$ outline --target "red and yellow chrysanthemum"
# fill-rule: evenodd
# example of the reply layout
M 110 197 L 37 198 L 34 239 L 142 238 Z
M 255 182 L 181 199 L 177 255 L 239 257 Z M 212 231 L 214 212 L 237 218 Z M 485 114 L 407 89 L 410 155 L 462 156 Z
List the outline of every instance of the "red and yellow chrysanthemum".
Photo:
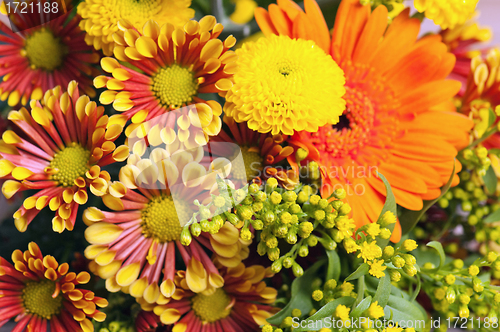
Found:
M 162 323 L 168 325 L 173 324 L 173 331 L 179 332 L 192 331 L 227 332 L 249 332 L 258 330 L 259 326 L 266 324 L 266 320 L 280 309 L 269 306 L 276 300 L 277 292 L 274 288 L 267 287 L 263 279 L 274 275 L 269 269 L 259 265 L 246 267 L 242 262 L 234 268 L 224 268 L 220 266 L 222 275 L 224 279 L 224 286 L 216 289 L 211 289 L 202 293 L 193 293 L 188 286 L 185 271 L 178 271 L 175 277 L 176 290 L 171 299 L 164 303 L 149 304 L 143 301 L 139 301 L 144 310 L 152 311 L 159 316 Z
M 125 122 L 131 118 L 132 124 L 126 130 L 127 135 L 137 128 L 141 123 L 171 112 L 169 122 L 175 131 L 186 131 L 191 127 L 200 128 L 206 137 L 218 134 L 221 128 L 220 116 L 223 111 L 217 101 L 203 99 L 200 94 L 218 93 L 222 97 L 232 85 L 232 77 L 236 69 L 234 52 L 229 50 L 237 42 L 232 35 L 222 41 L 218 38 L 224 27 L 212 16 L 207 16 L 198 21 L 190 21 L 182 28 L 176 28 L 168 23 L 160 27 L 155 21 L 149 20 L 140 31 L 126 21 L 120 21 L 118 25 L 120 29 L 114 36 L 117 45 L 114 49 L 115 56 L 119 61 L 128 62 L 127 66 L 120 64 L 113 58 L 104 58 L 101 62 L 102 68 L 113 76 L 98 76 L 93 83 L 98 88 L 108 88 L 100 95 L 100 102 L 104 104 L 113 104 L 114 109 L 123 113 L 114 117 L 115 121 Z M 172 111 L 186 106 L 189 116 L 183 117 Z M 180 135 L 180 139 L 187 139 L 189 135 Z
M 246 123 L 237 123 L 231 118 L 225 115 L 223 121 L 227 126 L 227 130 L 223 130 L 208 143 L 205 148 L 209 150 L 209 155 L 215 157 L 222 157 L 234 160 L 235 155 L 241 154 L 244 163 L 231 168 L 231 172 L 228 177 L 233 183 L 247 183 L 253 181 L 259 182 L 267 177 L 274 176 L 278 178 L 281 183 L 294 186 L 297 180 L 293 171 L 273 166 L 290 156 L 295 151 L 291 146 L 283 147 L 281 145 L 285 139 L 282 135 L 271 135 L 269 132 L 264 134 L 250 129 Z M 219 142 L 223 144 L 217 144 Z
M 456 62 L 454 68 L 450 74 L 450 78 L 461 82 L 462 86 L 459 95 L 461 96 L 465 91 L 467 83 L 467 79 L 471 70 L 471 60 L 476 57 L 487 52 L 487 47 L 479 48 L 477 47 L 482 43 L 488 42 L 492 37 L 491 29 L 484 27 L 480 27 L 473 19 L 452 29 L 441 30 L 440 34 L 443 39 L 443 43 L 447 46 L 449 51 L 456 57 Z
M 141 310 L 137 316 L 135 320 L 135 327 L 137 331 L 138 332 L 155 332 L 160 324 L 160 322 L 159 317 L 152 312 Z
M 84 42 L 85 34 L 78 26 L 81 17 L 75 16 L 68 21 L 69 12 L 59 17 L 51 12 L 45 15 L 42 22 L 42 15 L 37 12 L 11 14 L 11 19 L 16 22 L 19 32 L 14 32 L 5 24 L 0 21 L 0 76 L 3 76 L 3 80 L 0 84 L 0 100 L 8 100 L 8 104 L 13 107 L 19 103 L 25 105 L 31 99 L 41 99 L 44 92 L 57 86 L 67 86 L 70 81 L 77 80 L 81 91 L 91 96 L 95 96 L 95 91 L 92 86 L 92 78 L 99 72 L 91 66 L 99 61 L 99 55 Z M 1 2 L 0 12 L 6 13 L 5 2 Z M 37 2 L 43 6 L 44 0 Z
M 106 299 L 95 296 L 93 292 L 77 287 L 90 281 L 90 276 L 86 271 L 78 274 L 72 272 L 68 273 L 69 267 L 68 263 L 59 264 L 52 255 L 43 256 L 39 248 L 33 241 L 28 246 L 28 250 L 24 252 L 17 250 L 12 253 L 13 265 L 0 256 L 0 327 L 14 317 L 17 324 L 13 331 L 19 332 L 28 331 L 47 331 L 48 327 L 54 332 L 93 332 L 94 328 L 91 319 L 101 322 L 105 320 L 106 315 L 95 307 L 106 307 L 108 303 Z
M 312 39 L 339 64 L 346 76 L 346 94 L 347 108 L 338 125 L 321 127 L 317 133 L 300 132 L 289 140 L 290 144 L 306 149 L 309 153 L 307 160 L 316 160 L 321 165 L 324 178 L 323 196 L 328 197 L 335 188 L 345 188 L 353 213 L 353 217 L 359 226 L 377 220 L 385 199 L 385 187 L 377 172 L 383 174 L 390 183 L 398 204 L 413 211 L 421 209 L 424 201 L 440 196 L 440 189 L 449 179 L 454 166 L 457 150 L 468 145 L 468 131 L 472 126 L 472 121 L 457 113 L 450 100 L 459 91 L 460 83 L 446 79 L 455 64 L 455 59 L 441 42 L 439 36 L 430 36 L 417 41 L 420 25 L 418 20 L 409 18 L 409 11 L 405 10 L 387 27 L 387 9 L 381 5 L 371 12 L 370 7 L 361 5 L 358 0 L 343 0 L 338 11 L 336 23 L 331 37 L 318 5 L 312 0 L 305 0 L 305 14 L 293 1 L 279 0 L 277 5 L 271 5 L 269 13 L 261 8 L 256 11 L 257 21 L 265 34 L 285 34 L 295 38 Z M 393 240 L 399 240 L 401 232 L 399 225 L 393 234 Z M 457 161 L 455 171 L 459 172 L 460 166 Z M 456 175 L 452 184 L 459 182 Z
M 88 96 L 79 94 L 77 82 L 71 81 L 66 91 L 62 91 L 60 86 L 46 92 L 41 100 L 30 101 L 31 111 L 24 109 L 9 112 L 9 120 L 23 132 L 21 136 L 10 130 L 4 131 L 0 144 L 0 179 L 5 179 L 2 189 L 3 194 L 8 198 L 21 191 L 30 190 L 38 190 L 35 194 L 25 199 L 22 206 L 14 213 L 15 224 L 18 230 L 24 232 L 35 216 L 44 208 L 48 206 L 56 214 L 52 221 L 54 231 L 61 232 L 65 229 L 72 230 L 76 220 L 78 206 L 86 203 L 88 198 L 87 187 L 93 195 L 101 196 L 106 193 L 110 175 L 100 168 L 118 161 L 123 161 L 129 156 L 128 147 L 123 145 L 118 147 L 113 143 L 122 133 L 123 127 L 117 124 L 108 125 L 108 116 L 104 115 L 104 108 L 91 101 Z
M 221 262 L 228 266 L 235 266 L 248 255 L 247 243 L 243 244 L 239 237 L 239 231 L 229 223 L 218 225 L 216 235 L 200 231 L 191 238 L 189 231 L 189 223 L 196 208 L 194 200 L 202 201 L 211 199 L 210 193 L 217 194 L 216 172 L 211 170 L 221 168 L 215 165 L 221 161 L 216 159 L 207 169 L 199 163 L 203 155 L 203 148 L 178 151 L 178 140 L 176 147 L 155 148 L 148 157 L 133 155 L 129 157 L 128 164 L 120 170 L 120 181 L 110 185 L 108 194 L 103 197 L 103 202 L 115 212 L 102 211 L 94 207 L 87 209 L 84 214 L 84 220 L 89 226 L 84 235 L 91 244 L 85 251 L 86 257 L 93 260 L 92 269 L 96 274 L 105 279 L 108 290 L 113 291 L 122 290 L 137 298 L 141 298 L 150 303 L 170 297 L 175 292 L 174 276 L 179 266 L 185 266 L 187 283 L 192 291 L 201 292 L 211 287 L 222 287 L 223 280 L 204 248 L 217 254 Z M 175 259 L 178 254 L 183 260 Z
M 177 27 L 181 27 L 188 21 L 194 17 L 195 11 L 189 7 L 191 4 L 191 0 L 149 0 L 145 1 L 123 0 L 112 1 L 92 0 L 86 0 L 79 3 L 78 8 L 78 13 L 83 18 L 80 24 L 81 29 L 87 32 L 85 40 L 97 50 L 101 49 L 106 56 L 112 56 L 115 44 L 113 34 L 118 31 L 118 23 L 120 19 L 125 19 L 132 23 L 139 31 L 148 20 L 153 19 L 161 25 L 166 23 L 170 23 Z

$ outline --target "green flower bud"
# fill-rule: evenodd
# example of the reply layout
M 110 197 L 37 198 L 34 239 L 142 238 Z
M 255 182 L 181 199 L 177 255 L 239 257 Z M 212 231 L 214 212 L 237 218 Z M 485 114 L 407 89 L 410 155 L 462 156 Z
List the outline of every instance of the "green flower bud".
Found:
M 200 223 L 201 230 L 204 232 L 209 232 L 211 227 L 210 224 L 210 222 L 208 220 L 204 219 L 205 220 L 201 220 Z
M 252 238 L 252 234 L 248 227 L 246 227 L 241 230 L 240 235 L 241 239 L 245 240 L 246 241 L 250 241 Z
M 292 315 L 292 317 L 298 317 L 302 316 L 302 313 L 300 309 L 293 309 L 291 313 Z
M 490 263 L 494 262 L 498 257 L 497 253 L 496 253 L 492 251 L 488 252 L 486 256 L 486 260 Z
M 414 265 L 407 265 L 403 266 L 403 271 L 411 277 L 416 275 L 418 271 L 417 270 Z
M 473 279 L 473 288 L 476 293 L 480 293 L 484 290 L 484 286 L 482 284 L 481 280 L 479 278 L 475 277 Z
M 455 269 L 462 269 L 464 265 L 464 264 L 463 260 L 459 259 L 456 259 L 452 261 L 452 264 Z
M 282 200 L 282 195 L 277 192 L 272 192 L 270 196 L 270 199 L 271 203 L 276 205 L 280 204 Z
M 292 266 L 292 270 L 295 277 L 299 277 L 303 275 L 304 271 L 303 269 L 298 263 L 294 262 L 293 262 Z
M 292 215 L 288 212 L 283 212 L 280 216 L 280 220 L 282 223 L 287 224 L 291 223 Z
M 307 221 L 303 222 L 302 221 L 299 225 L 299 235 L 303 238 L 307 238 L 311 234 L 314 229 L 314 227 L 312 223 Z
M 301 204 L 305 203 L 309 199 L 309 195 L 306 192 L 302 191 L 300 192 L 299 193 L 297 197 L 297 203 Z
M 286 191 L 282 196 L 283 201 L 288 202 L 292 202 L 292 203 L 296 201 L 297 199 L 297 194 L 293 191 Z
M 347 204 L 343 204 L 338 211 L 339 213 L 339 215 L 346 215 L 350 213 L 352 209 L 351 209 L 350 205 L 346 203 Z
M 298 214 L 298 213 L 302 212 L 302 210 L 299 204 L 298 204 L 295 203 L 291 205 L 289 209 L 290 213 L 294 214 Z
M 291 244 L 295 244 L 297 241 L 297 236 L 295 232 L 289 232 L 286 237 L 286 239 L 287 243 Z
M 278 245 L 278 241 L 276 237 L 271 235 L 271 236 L 266 239 L 266 244 L 268 248 L 276 248 Z
M 333 193 L 333 197 L 339 200 L 342 200 L 346 198 L 346 191 L 343 189 L 336 189 Z
M 388 239 L 390 238 L 392 234 L 390 230 L 387 228 L 382 228 L 380 232 L 379 237 L 383 239 Z
M 268 248 L 264 241 L 262 241 L 258 243 L 257 248 L 257 252 L 260 256 L 264 256 L 267 252 L 267 248 Z
M 312 297 L 314 301 L 320 301 L 322 300 L 324 295 L 322 291 L 320 290 L 315 290 L 314 292 L 313 290 Z
M 285 257 L 283 260 L 283 267 L 287 268 L 288 270 L 291 266 L 292 268 L 292 265 L 294 261 L 291 257 Z
M 222 228 L 225 222 L 223 218 L 219 215 L 217 215 L 212 218 L 212 222 L 214 223 L 216 228 L 217 228 L 217 231 L 221 229 L 219 228 Z
M 217 206 L 215 207 L 220 208 L 226 205 L 226 201 L 224 197 L 222 196 L 218 196 L 214 198 L 213 201 L 214 206 Z
M 462 318 L 468 318 L 470 314 L 470 312 L 467 306 L 468 305 L 460 305 L 459 308 L 459 316 Z
M 260 192 L 257 192 L 255 196 L 255 200 L 259 202 L 264 202 L 267 198 L 267 194 L 264 192 L 262 191 L 258 191 Z
M 411 251 L 415 250 L 418 246 L 416 242 L 415 241 L 411 239 L 408 239 L 404 241 L 401 247 L 404 251 Z
M 233 213 L 227 213 L 225 214 L 227 219 L 231 224 L 235 226 L 239 223 L 240 223 L 240 219 Z
M 310 204 L 314 206 L 319 204 L 319 202 L 321 199 L 322 198 L 318 195 L 315 195 L 311 196 L 309 200 Z
M 200 224 L 195 222 L 196 223 L 191 224 L 190 228 L 191 230 L 191 234 L 196 237 L 198 237 L 201 233 L 201 228 Z
M 282 322 L 280 326 L 282 328 L 286 328 L 291 327 L 293 322 L 292 317 L 286 317 Z
M 108 328 L 110 331 L 111 332 L 118 332 L 120 328 L 120 323 L 116 321 L 113 321 L 109 323 Z
M 283 225 L 275 229 L 274 233 L 277 237 L 284 238 L 288 233 L 288 227 L 287 225 Z
M 334 201 L 331 204 L 334 210 L 339 211 L 341 207 L 342 207 L 344 203 L 342 201 L 338 200 Z
M 470 300 L 470 297 L 466 294 L 463 294 L 459 295 L 459 302 L 466 305 L 469 304 Z
M 200 211 L 200 216 L 202 219 L 206 219 L 210 218 L 211 214 L 211 213 L 210 209 L 204 206 L 200 206 L 199 213 Z
M 393 269 L 389 269 L 389 274 L 392 282 L 399 282 L 401 279 L 401 273 L 398 271 Z
M 406 266 L 407 265 L 408 265 L 412 266 L 416 264 L 416 260 L 414 256 L 410 254 L 402 254 L 401 256 L 404 258 Z
M 445 282 L 449 285 L 453 285 L 455 283 L 456 279 L 454 275 L 450 274 L 449 274 L 445 276 Z
M 278 259 L 273 262 L 271 266 L 271 269 L 273 273 L 279 273 L 283 267 L 282 260 Z
M 306 243 L 307 241 L 308 246 L 313 247 L 317 245 L 318 241 L 317 237 L 313 235 L 308 237 Z
M 253 215 L 253 210 L 246 206 L 239 206 L 237 209 L 237 213 L 239 217 L 243 220 L 247 220 L 251 219 Z
M 192 237 L 190 232 L 189 227 L 183 227 L 182 232 L 181 230 L 180 240 L 181 244 L 185 246 L 189 246 L 192 240 Z
M 307 257 L 309 253 L 309 250 L 307 246 L 300 246 L 298 251 L 298 255 L 301 257 Z
M 273 211 L 268 211 L 264 214 L 263 219 L 264 223 L 267 225 L 271 224 L 272 223 L 276 220 L 276 216 Z
M 258 184 L 254 183 L 253 183 L 249 186 L 248 191 L 250 194 L 254 194 L 258 192 L 259 190 L 260 189 Z
M 405 266 L 405 261 L 402 257 L 398 256 L 393 256 L 391 260 L 392 264 L 397 268 L 403 268 L 401 267 Z
M 280 253 L 280 252 L 279 248 L 270 248 L 267 253 L 268 255 L 269 260 L 273 261 L 273 262 L 279 259 Z
M 385 260 L 392 258 L 393 257 L 395 252 L 394 247 L 390 246 L 386 246 L 383 251 L 383 256 L 381 257 Z
M 325 211 L 321 210 L 316 210 L 314 213 L 314 219 L 320 221 L 324 219 L 325 219 Z
M 251 223 L 255 230 L 262 230 L 264 226 L 264 225 L 262 221 L 258 219 L 254 220 L 252 220 Z
M 337 281 L 334 279 L 329 279 L 329 280 L 325 282 L 324 289 L 325 293 L 327 291 L 333 291 L 337 286 Z
M 454 289 L 450 287 L 449 287 L 446 292 L 446 300 L 449 304 L 453 304 L 455 301 L 456 297 L 456 293 Z
M 252 209 L 254 212 L 258 212 L 262 210 L 264 206 L 265 205 L 261 202 L 254 202 L 252 205 Z

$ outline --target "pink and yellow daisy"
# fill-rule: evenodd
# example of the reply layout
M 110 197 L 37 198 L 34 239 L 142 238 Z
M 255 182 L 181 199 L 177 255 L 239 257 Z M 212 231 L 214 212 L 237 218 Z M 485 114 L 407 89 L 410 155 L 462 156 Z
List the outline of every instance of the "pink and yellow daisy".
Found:
M 243 243 L 240 239 L 238 230 L 228 222 L 216 225 L 211 222 L 217 231 L 212 234 L 207 232 L 193 231 L 195 236 L 190 235 L 190 222 L 196 208 L 194 200 L 210 200 L 210 193 L 217 193 L 216 172 L 220 160 L 215 160 L 207 169 L 199 164 L 204 150 L 200 147 L 189 151 L 174 151 L 178 148 L 167 149 L 155 148 L 147 159 L 134 154 L 130 156 L 127 165 L 120 170 L 120 181 L 110 185 L 109 194 L 103 195 L 103 202 L 114 212 L 102 211 L 94 207 L 87 209 L 84 214 L 84 220 L 89 226 L 84 234 L 90 245 L 85 252 L 86 257 L 93 260 L 92 267 L 96 274 L 105 279 L 108 290 L 113 291 L 122 290 L 137 298 L 143 298 L 151 304 L 161 298 L 169 298 L 175 291 L 174 277 L 178 267 L 183 263 L 186 267 L 186 280 L 191 290 L 198 293 L 212 287 L 222 287 L 223 279 L 207 254 L 204 248 L 217 254 L 219 261 L 228 266 L 235 266 L 248 255 L 247 243 Z M 176 256 L 181 257 L 180 262 Z
M 191 127 L 200 128 L 206 137 L 218 134 L 221 128 L 220 116 L 223 111 L 217 101 L 203 99 L 202 94 L 216 93 L 225 97 L 226 91 L 232 87 L 232 77 L 236 69 L 234 52 L 229 50 L 237 40 L 231 36 L 222 41 L 218 38 L 224 27 L 212 16 L 207 16 L 198 21 L 190 21 L 182 28 L 176 28 L 168 23 L 160 27 L 155 21 L 149 20 L 140 31 L 123 19 L 118 25 L 120 30 L 113 36 L 117 45 L 114 50 L 115 58 L 104 58 L 101 62 L 102 68 L 113 76 L 99 76 L 94 81 L 95 87 L 108 89 L 100 95 L 100 102 L 104 104 L 113 104 L 114 109 L 123 114 L 114 116 L 115 121 L 125 122 L 131 118 L 132 124 L 127 129 L 127 134 L 133 131 L 143 122 L 169 113 L 168 121 L 179 134 L 181 139 L 186 139 L 190 136 L 182 134 Z M 170 111 L 186 106 L 189 116 Z M 119 63 L 116 59 L 127 63 L 127 67 Z
M 183 270 L 176 273 L 175 280 L 177 289 L 168 302 L 164 303 L 151 304 L 143 301 L 139 301 L 144 310 L 150 310 L 160 317 L 162 324 L 173 325 L 173 331 L 179 332 L 192 331 L 223 332 L 250 332 L 258 330 L 260 325 L 267 324 L 266 320 L 280 309 L 269 306 L 276 300 L 277 292 L 274 288 L 267 287 L 263 279 L 273 275 L 269 268 L 267 269 L 259 265 L 255 265 L 247 267 L 242 263 L 232 268 L 221 268 L 221 274 L 224 279 L 224 287 L 212 289 L 202 293 L 193 293 L 187 285 L 186 275 Z
M 88 96 L 79 94 L 77 82 L 73 81 L 68 84 L 67 91 L 62 91 L 59 86 L 46 92 L 41 100 L 30 101 L 31 111 L 24 109 L 9 112 L 9 120 L 23 132 L 22 137 L 10 130 L 4 132 L 0 142 L 0 179 L 6 180 L 2 187 L 3 194 L 8 198 L 21 191 L 36 190 L 37 192 L 24 200 L 23 205 L 14 213 L 15 225 L 19 231 L 24 232 L 37 214 L 47 206 L 56 213 L 52 221 L 54 231 L 61 232 L 65 229 L 72 230 L 76 220 L 78 206 L 86 203 L 88 198 L 87 187 L 93 195 L 101 196 L 106 192 L 110 175 L 100 168 L 118 161 L 123 161 L 129 156 L 128 147 L 123 145 L 118 147 L 113 143 L 122 133 L 123 128 L 119 124 L 108 125 L 108 116 L 104 115 L 104 108 L 91 101 Z
M 112 56 L 114 45 L 116 45 L 112 35 L 119 30 L 118 23 L 121 19 L 125 19 L 132 23 L 137 29 L 141 30 L 146 21 L 152 19 L 162 25 L 168 22 L 177 27 L 181 27 L 188 21 L 194 17 L 195 10 L 188 7 L 191 5 L 191 0 L 148 0 L 144 1 L 124 0 L 111 1 L 93 0 L 86 0 L 79 3 L 78 8 L 78 12 L 83 18 L 80 24 L 81 29 L 87 32 L 85 40 L 97 50 L 101 49 L 106 56 Z
M 295 151 L 291 146 L 283 147 L 281 145 L 286 139 L 281 135 L 271 135 L 269 132 L 264 134 L 250 129 L 246 123 L 236 123 L 232 117 L 224 116 L 223 121 L 226 125 L 228 129 L 222 131 L 216 136 L 212 138 L 210 142 L 206 147 L 209 151 L 211 156 L 218 156 L 227 158 L 233 160 L 234 155 L 229 155 L 232 153 L 241 153 L 244 163 L 238 167 L 232 167 L 229 178 L 232 182 L 245 183 L 252 181 L 259 181 L 271 176 L 276 176 L 285 184 L 295 184 L 290 171 L 283 168 L 272 167 L 290 156 Z M 224 143 L 219 145 L 214 142 L 219 142 Z M 233 148 L 229 147 L 233 144 Z
M 84 42 L 85 34 L 78 26 L 80 19 L 78 15 L 68 20 L 69 12 L 59 17 L 51 11 L 41 22 L 42 16 L 38 12 L 28 13 L 11 14 L 11 19 L 15 21 L 20 31 L 15 33 L 4 23 L 0 22 L 0 76 L 3 76 L 3 80 L 0 84 L 0 100 L 8 100 L 9 106 L 14 106 L 20 103 L 24 106 L 31 99 L 41 99 L 44 92 L 57 86 L 67 86 L 70 81 L 75 80 L 79 83 L 80 90 L 90 96 L 95 96 L 95 91 L 92 86 L 92 77 L 99 73 L 92 65 L 99 61 L 99 55 Z M 5 2 L 1 2 L 0 12 L 6 13 Z M 39 2 L 43 5 L 45 0 Z
M 59 264 L 52 255 L 43 256 L 39 247 L 32 241 L 25 252 L 18 250 L 14 251 L 12 255 L 13 265 L 0 256 L 0 327 L 14 317 L 17 325 L 12 331 L 18 332 L 29 331 L 47 331 L 48 326 L 52 332 L 93 332 L 94 328 L 91 319 L 101 322 L 105 320 L 106 315 L 95 307 L 106 307 L 108 303 L 106 299 L 96 297 L 93 292 L 78 288 L 78 285 L 87 284 L 91 277 L 86 271 L 78 274 L 72 272 L 68 273 L 69 267 L 67 263 Z

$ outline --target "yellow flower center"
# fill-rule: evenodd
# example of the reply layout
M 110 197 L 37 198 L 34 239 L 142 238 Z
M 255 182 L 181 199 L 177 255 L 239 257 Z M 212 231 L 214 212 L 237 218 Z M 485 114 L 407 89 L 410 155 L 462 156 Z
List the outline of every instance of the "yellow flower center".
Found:
M 198 294 L 192 298 L 192 302 L 191 306 L 195 314 L 204 322 L 212 323 L 222 319 L 228 316 L 231 312 L 231 308 L 227 308 L 231 301 L 230 297 L 227 294 L 222 288 L 219 288 L 211 295 Z
M 22 292 L 22 298 L 24 307 L 27 312 L 37 315 L 43 318 L 49 319 L 54 315 L 59 314 L 61 308 L 63 299 L 61 294 L 54 298 L 51 296 L 55 293 L 56 286 L 54 282 L 49 280 L 45 280 L 38 282 L 28 282 Z
M 165 107 L 172 108 L 178 108 L 184 105 L 191 103 L 193 98 L 196 94 L 198 89 L 198 84 L 191 70 L 175 64 L 169 67 L 160 68 L 153 78 L 153 82 L 152 89 L 157 98 Z
M 250 181 L 261 174 L 263 167 L 263 159 L 259 152 L 254 151 L 255 147 L 241 147 L 241 152 L 243 159 L 244 163 L 244 167 L 237 167 L 231 168 L 235 179 L 247 181 Z
M 42 69 L 48 71 L 53 71 L 61 66 L 64 62 L 64 58 L 68 52 L 67 46 L 49 30 L 45 29 L 38 30 L 26 39 L 25 47 L 25 51 L 30 63 L 33 67 Z
M 191 210 L 187 204 L 181 200 L 176 201 L 180 210 L 176 210 L 172 196 L 168 195 L 154 197 L 143 210 L 141 214 L 143 235 L 147 238 L 153 238 L 162 243 L 179 240 L 182 229 L 180 222 L 180 220 L 189 220 L 188 214 Z
M 66 187 L 73 186 L 76 179 L 82 176 L 90 169 L 89 164 L 90 152 L 77 143 L 72 143 L 72 145 L 66 147 L 54 155 L 53 159 L 50 164 L 50 168 L 59 169 L 56 174 L 51 175 L 51 179 L 58 182 L 60 186 Z

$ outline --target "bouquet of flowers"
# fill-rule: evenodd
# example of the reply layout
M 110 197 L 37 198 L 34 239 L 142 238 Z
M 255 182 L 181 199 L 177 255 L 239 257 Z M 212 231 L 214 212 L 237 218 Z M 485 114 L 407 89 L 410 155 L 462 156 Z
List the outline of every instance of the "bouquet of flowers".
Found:
M 0 245 L 0 330 L 19 332 L 131 332 L 168 331 L 179 332 L 422 331 L 456 329 L 500 331 L 500 49 L 485 46 L 492 33 L 475 22 L 475 0 L 361 0 L 278 0 L 276 4 L 263 0 L 79 0 L 3 0 L 0 5 L 0 108 L 0 183 L 2 187 Z M 425 34 L 419 33 L 423 20 L 432 20 L 442 30 Z

